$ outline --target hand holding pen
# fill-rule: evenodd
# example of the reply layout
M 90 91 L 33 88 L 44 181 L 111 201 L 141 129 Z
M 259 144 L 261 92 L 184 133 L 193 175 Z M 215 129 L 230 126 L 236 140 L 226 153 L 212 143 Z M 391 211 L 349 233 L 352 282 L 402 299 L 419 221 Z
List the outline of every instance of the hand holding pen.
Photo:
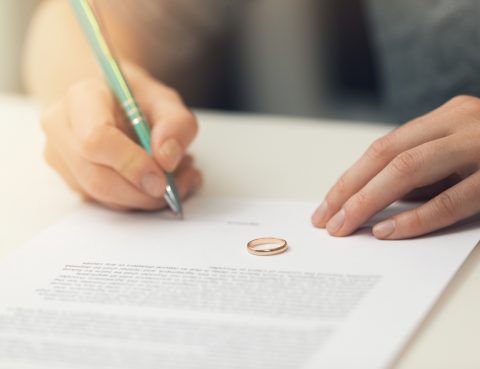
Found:
M 123 68 L 128 84 L 151 127 L 151 155 L 128 119 L 122 106 L 117 100 L 105 81 L 101 78 L 81 81 L 72 86 L 67 94 L 47 111 L 42 118 L 43 127 L 47 135 L 46 157 L 49 162 L 73 188 L 89 198 L 116 209 L 133 209 L 154 210 L 166 207 L 166 190 L 169 184 L 165 173 L 174 172 L 179 198 L 183 198 L 198 188 L 201 183 L 200 173 L 193 167 L 192 158 L 185 155 L 185 151 L 195 136 L 197 130 L 196 119 L 183 103 L 177 93 L 156 80 L 141 68 L 133 64 L 124 64 Z

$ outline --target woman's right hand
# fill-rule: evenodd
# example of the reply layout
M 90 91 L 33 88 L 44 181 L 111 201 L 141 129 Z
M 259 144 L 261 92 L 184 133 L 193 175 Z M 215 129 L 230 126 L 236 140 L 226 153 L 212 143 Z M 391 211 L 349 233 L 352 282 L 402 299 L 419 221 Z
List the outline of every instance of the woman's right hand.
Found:
M 124 210 L 132 209 L 155 210 L 167 207 L 163 197 L 166 186 L 165 171 L 174 172 L 179 191 L 183 199 L 201 186 L 201 174 L 193 166 L 193 158 L 184 154 L 197 133 L 197 122 L 194 116 L 184 104 L 177 93 L 137 67 L 129 67 L 124 70 L 138 102 L 151 125 L 153 155 L 149 156 L 145 150 L 136 142 L 134 131 L 106 83 L 100 79 L 95 79 L 79 82 L 72 86 L 63 98 L 48 108 L 42 116 L 42 126 L 47 137 L 45 155 L 47 161 L 63 178 L 72 188 L 88 198 L 115 209 Z

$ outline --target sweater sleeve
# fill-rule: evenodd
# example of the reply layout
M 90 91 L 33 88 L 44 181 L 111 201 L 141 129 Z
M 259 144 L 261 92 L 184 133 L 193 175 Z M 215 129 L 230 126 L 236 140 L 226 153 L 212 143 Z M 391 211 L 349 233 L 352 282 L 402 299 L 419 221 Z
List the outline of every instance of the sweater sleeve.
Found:
M 480 15 L 480 7 L 478 2 L 473 0 L 460 0 L 453 2 L 437 0 L 395 0 L 389 1 L 367 0 L 376 55 L 380 69 L 382 86 L 386 103 L 399 122 L 408 120 L 432 110 L 456 95 L 466 94 L 480 96 L 480 76 L 478 72 L 480 65 L 480 53 L 477 46 L 479 42 L 480 24 L 477 20 Z

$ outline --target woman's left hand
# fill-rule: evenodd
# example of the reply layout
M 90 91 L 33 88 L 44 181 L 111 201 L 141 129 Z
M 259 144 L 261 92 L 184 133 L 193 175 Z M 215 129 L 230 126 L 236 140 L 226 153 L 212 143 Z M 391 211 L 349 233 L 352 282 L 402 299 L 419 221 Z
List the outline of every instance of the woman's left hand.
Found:
M 404 212 L 382 221 L 373 227 L 373 235 L 380 239 L 401 239 L 419 236 L 451 225 L 463 219 L 480 213 L 480 99 L 468 96 L 458 96 L 432 112 L 408 123 L 374 142 L 360 159 L 337 181 L 313 216 L 312 221 L 315 226 L 327 229 L 332 236 L 346 236 L 351 234 L 374 215 L 392 203 L 405 197 L 415 199 L 430 199 L 415 209 Z

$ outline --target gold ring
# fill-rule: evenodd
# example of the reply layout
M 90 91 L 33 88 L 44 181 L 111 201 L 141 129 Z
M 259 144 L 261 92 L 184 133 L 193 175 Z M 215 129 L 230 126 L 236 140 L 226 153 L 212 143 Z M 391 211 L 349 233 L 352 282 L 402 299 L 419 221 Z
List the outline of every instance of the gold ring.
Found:
M 284 252 L 288 249 L 288 245 L 286 240 L 272 237 L 266 237 L 264 238 L 260 238 L 252 240 L 247 243 L 247 249 L 249 253 L 254 255 L 261 256 L 268 256 L 273 255 L 280 254 Z M 271 248 L 258 248 L 258 246 L 271 245 L 271 244 L 278 245 L 278 246 Z

